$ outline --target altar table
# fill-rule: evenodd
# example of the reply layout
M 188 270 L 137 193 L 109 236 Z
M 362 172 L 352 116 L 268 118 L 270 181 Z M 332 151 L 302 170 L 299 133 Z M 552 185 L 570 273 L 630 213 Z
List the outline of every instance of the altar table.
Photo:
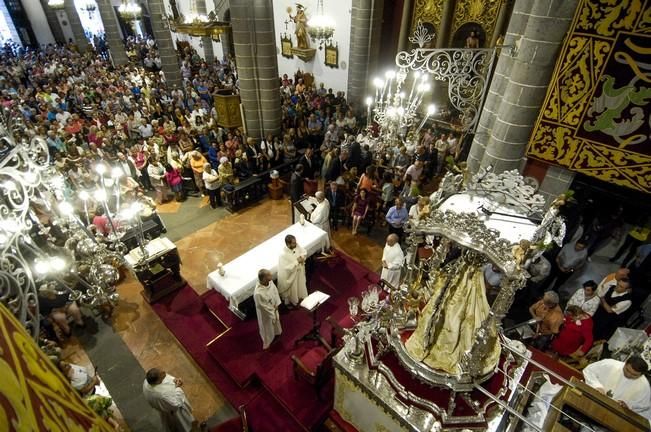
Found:
M 216 290 L 228 300 L 230 309 L 237 315 L 241 317 L 238 305 L 253 295 L 257 279 L 258 271 L 263 268 L 268 269 L 275 279 L 277 272 L 277 268 L 279 256 L 285 244 L 284 239 L 286 235 L 291 234 L 295 236 L 298 244 L 306 250 L 308 257 L 323 249 L 327 243 L 327 232 L 306 221 L 304 225 L 295 223 L 249 251 L 231 261 L 223 266 L 224 276 L 220 275 L 218 270 L 211 272 L 206 279 L 208 288 Z

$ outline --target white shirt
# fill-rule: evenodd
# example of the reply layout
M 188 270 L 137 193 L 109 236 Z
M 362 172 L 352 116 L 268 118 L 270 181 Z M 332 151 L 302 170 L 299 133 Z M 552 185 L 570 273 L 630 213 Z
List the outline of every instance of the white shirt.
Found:
M 600 300 L 599 296 L 595 294 L 592 298 L 586 300 L 585 296 L 585 292 L 583 288 L 579 288 L 572 296 L 565 307 L 572 305 L 580 307 L 584 312 L 591 316 L 596 312 L 600 304 Z
M 604 389 L 614 401 L 623 401 L 633 411 L 651 420 L 651 387 L 645 376 L 635 379 L 630 379 L 625 377 L 623 371 L 625 363 L 612 359 L 605 359 L 588 365 L 583 371 L 586 384 L 596 389 Z

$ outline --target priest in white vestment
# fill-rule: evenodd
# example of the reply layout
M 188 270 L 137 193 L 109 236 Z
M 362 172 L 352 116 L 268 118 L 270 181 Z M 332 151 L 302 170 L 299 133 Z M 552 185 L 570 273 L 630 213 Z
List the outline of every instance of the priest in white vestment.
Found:
M 287 306 L 289 304 L 296 306 L 308 295 L 306 283 L 305 264 L 307 253 L 305 249 L 298 245 L 295 236 L 288 234 L 285 238 L 285 244 L 279 258 L 278 267 L 278 291 L 281 298 Z
M 625 362 L 612 359 L 605 359 L 591 364 L 582 370 L 586 383 L 597 390 L 651 421 L 651 387 L 647 379 L 644 375 L 648 369 L 646 361 L 639 356 L 632 356 Z
M 399 237 L 395 234 L 390 234 L 387 238 L 382 257 L 382 267 L 381 278 L 388 282 L 394 287 L 398 288 L 400 281 L 401 271 L 405 261 L 405 257 L 399 243 Z
M 258 272 L 258 282 L 254 290 L 254 299 L 260 334 L 263 344 L 263 349 L 267 349 L 271 344 L 276 336 L 280 335 L 282 331 L 278 309 L 281 302 L 277 288 L 273 281 L 273 277 L 270 271 L 263 269 Z
M 159 369 L 154 368 L 149 370 L 146 374 L 146 379 L 143 385 L 143 394 L 149 405 L 159 413 L 162 424 L 162 431 L 167 432 L 188 432 L 192 430 L 195 419 L 192 413 L 192 409 L 181 387 L 183 383 L 181 380 L 170 375 Z
M 317 205 L 311 214 L 310 218 L 310 222 L 323 230 L 327 233 L 326 243 L 325 248 L 329 250 L 330 248 L 330 225 L 329 220 L 330 206 L 329 201 L 325 199 L 325 195 L 323 191 L 319 191 L 315 193 L 315 197 L 317 200 Z

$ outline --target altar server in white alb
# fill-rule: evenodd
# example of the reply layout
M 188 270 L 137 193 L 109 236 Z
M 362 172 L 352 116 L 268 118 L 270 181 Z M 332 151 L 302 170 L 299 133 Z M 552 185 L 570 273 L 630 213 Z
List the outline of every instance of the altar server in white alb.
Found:
M 278 267 L 278 291 L 282 300 L 286 305 L 290 304 L 295 306 L 308 295 L 306 283 L 305 264 L 307 253 L 305 249 L 298 244 L 294 235 L 287 235 L 285 238 L 285 244 L 279 258 Z
M 382 257 L 382 267 L 381 278 L 390 283 L 394 287 L 398 288 L 400 281 L 401 271 L 405 261 L 405 257 L 399 243 L 399 237 L 395 234 L 390 234 L 387 238 Z
M 646 362 L 641 356 L 632 356 L 625 362 L 612 359 L 605 359 L 588 365 L 583 371 L 585 382 L 592 387 L 649 420 L 651 420 L 651 387 L 647 379 L 644 375 L 649 368 Z
M 260 334 L 263 344 L 263 349 L 267 349 L 271 344 L 276 336 L 280 335 L 282 331 L 278 309 L 281 302 L 277 288 L 273 281 L 273 277 L 270 271 L 262 268 L 258 273 L 258 282 L 254 290 L 254 299 Z
M 312 212 L 310 218 L 311 223 L 325 231 L 328 235 L 326 239 L 326 243 L 325 248 L 330 250 L 330 227 L 329 220 L 330 206 L 329 201 L 325 199 L 325 195 L 323 191 L 319 191 L 314 194 L 318 204 Z
M 143 393 L 145 398 L 150 406 L 159 413 L 162 424 L 162 430 L 166 432 L 188 432 L 192 430 L 196 422 L 192 413 L 192 409 L 181 387 L 183 383 L 181 380 L 170 375 L 159 369 L 153 368 L 146 372 L 146 379 L 143 385 Z

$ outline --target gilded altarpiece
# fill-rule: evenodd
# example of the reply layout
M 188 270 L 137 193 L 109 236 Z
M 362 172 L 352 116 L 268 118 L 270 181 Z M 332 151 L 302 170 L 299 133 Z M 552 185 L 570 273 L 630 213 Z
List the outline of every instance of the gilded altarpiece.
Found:
M 0 431 L 10 431 L 97 432 L 110 432 L 114 429 L 94 413 L 82 400 L 78 394 L 58 370 L 52 361 L 39 349 L 32 338 L 4 305 L 0 303 Z
M 500 7 L 504 0 L 458 0 L 455 5 L 454 18 L 452 25 L 452 36 L 456 33 L 459 28 L 465 24 L 474 23 L 480 24 L 484 32 L 483 39 L 486 41 L 490 41 L 493 35 Z
M 412 22 L 412 26 L 410 34 L 414 34 L 414 33 L 419 22 L 432 24 L 434 30 L 435 38 L 431 41 L 435 41 L 439 35 L 440 25 L 442 17 L 443 5 L 445 0 L 416 0 L 415 2 Z
M 452 37 L 459 28 L 465 24 L 472 23 L 478 24 L 483 28 L 484 34 L 484 40 L 490 41 L 495 30 L 495 26 L 500 7 L 505 0 L 457 0 L 454 5 L 454 10 L 452 26 L 450 35 L 442 35 L 451 40 Z M 435 41 L 439 36 L 440 28 L 445 0 L 416 0 L 414 8 L 412 24 L 412 34 L 416 29 L 418 22 L 429 23 L 434 27 L 435 33 Z
M 650 193 L 651 190 L 651 99 L 651 0 L 581 0 L 556 66 L 546 98 L 531 136 L 527 152 L 530 157 L 561 166 L 608 182 Z

